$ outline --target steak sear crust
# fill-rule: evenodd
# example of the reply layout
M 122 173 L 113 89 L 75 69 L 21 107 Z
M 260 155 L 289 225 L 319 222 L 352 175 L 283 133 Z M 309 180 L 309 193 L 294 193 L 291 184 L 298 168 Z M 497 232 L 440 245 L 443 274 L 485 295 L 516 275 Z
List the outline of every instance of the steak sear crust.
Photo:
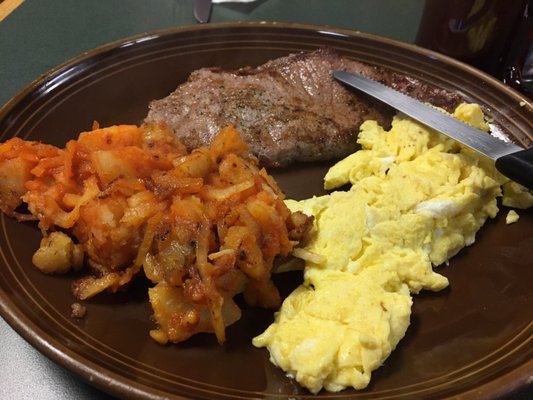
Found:
M 233 71 L 225 71 L 219 68 L 204 68 L 193 72 L 188 80 L 167 97 L 151 102 L 145 122 L 152 123 L 164 122 L 169 125 L 189 150 L 201 146 L 207 146 L 222 127 L 232 125 L 240 132 L 263 166 L 277 167 L 300 161 L 317 161 L 341 158 L 357 150 L 356 136 L 362 122 L 369 119 L 377 120 L 382 126 L 388 126 L 394 113 L 393 109 L 363 94 L 346 88 L 332 77 L 333 70 L 354 72 L 383 83 L 411 96 L 451 111 L 463 100 L 460 95 L 427 85 L 416 79 L 378 67 L 344 58 L 331 49 L 323 48 L 315 51 L 298 53 L 272 60 L 258 67 L 246 67 Z

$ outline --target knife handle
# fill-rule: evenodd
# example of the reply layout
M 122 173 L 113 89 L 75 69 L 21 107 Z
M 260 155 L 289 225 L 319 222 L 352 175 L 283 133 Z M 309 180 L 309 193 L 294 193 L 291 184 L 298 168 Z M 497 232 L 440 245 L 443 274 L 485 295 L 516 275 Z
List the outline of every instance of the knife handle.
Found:
M 521 184 L 530 190 L 533 190 L 533 148 L 519 151 L 498 158 L 495 163 L 497 170 L 512 180 Z

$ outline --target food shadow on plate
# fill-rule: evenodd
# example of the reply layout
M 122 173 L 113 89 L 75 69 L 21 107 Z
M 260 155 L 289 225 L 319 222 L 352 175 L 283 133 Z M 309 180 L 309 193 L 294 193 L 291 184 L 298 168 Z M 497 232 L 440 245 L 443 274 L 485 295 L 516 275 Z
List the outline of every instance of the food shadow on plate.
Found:
M 323 186 L 323 179 L 329 168 L 335 164 L 335 160 L 330 161 L 299 163 L 283 168 L 268 168 L 268 172 L 272 175 L 287 198 L 298 200 L 309 198 L 313 196 L 319 196 L 327 194 Z
M 117 306 L 121 304 L 132 303 L 148 303 L 148 288 L 152 286 L 144 274 L 139 274 L 136 278 L 135 276 L 128 285 L 114 293 L 109 291 L 105 291 L 83 302 L 86 304 L 95 304 L 113 306 Z M 84 269 L 86 275 L 89 270 Z M 80 275 L 84 277 L 84 274 Z

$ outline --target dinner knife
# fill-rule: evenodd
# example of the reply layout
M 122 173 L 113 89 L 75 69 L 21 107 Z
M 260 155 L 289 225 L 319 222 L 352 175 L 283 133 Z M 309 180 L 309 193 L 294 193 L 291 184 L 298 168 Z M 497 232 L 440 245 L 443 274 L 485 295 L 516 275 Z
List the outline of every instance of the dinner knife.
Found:
M 212 6 L 212 0 L 194 0 L 193 9 L 194 16 L 196 20 L 200 23 L 205 23 L 209 22 Z
M 448 114 L 377 82 L 357 74 L 341 71 L 336 71 L 332 74 L 336 79 L 369 95 L 376 98 L 418 121 L 495 160 L 495 165 L 499 172 L 512 180 L 517 182 L 531 190 L 533 189 L 533 148 L 524 149 L 511 142 L 506 142 L 457 119 Z

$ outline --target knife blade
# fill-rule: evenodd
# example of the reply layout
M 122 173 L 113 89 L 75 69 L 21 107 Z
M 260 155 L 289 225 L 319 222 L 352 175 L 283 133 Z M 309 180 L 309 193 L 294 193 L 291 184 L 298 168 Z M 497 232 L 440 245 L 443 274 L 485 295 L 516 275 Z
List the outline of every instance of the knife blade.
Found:
M 336 79 L 371 96 L 376 98 L 418 121 L 495 160 L 495 164 L 500 173 L 532 190 L 533 188 L 533 148 L 524 149 L 511 142 L 506 142 L 463 122 L 448 114 L 377 82 L 357 74 L 341 71 L 336 71 L 332 74 Z
M 209 22 L 212 6 L 212 0 L 194 0 L 193 9 L 194 16 L 196 20 L 200 23 L 205 23 Z

